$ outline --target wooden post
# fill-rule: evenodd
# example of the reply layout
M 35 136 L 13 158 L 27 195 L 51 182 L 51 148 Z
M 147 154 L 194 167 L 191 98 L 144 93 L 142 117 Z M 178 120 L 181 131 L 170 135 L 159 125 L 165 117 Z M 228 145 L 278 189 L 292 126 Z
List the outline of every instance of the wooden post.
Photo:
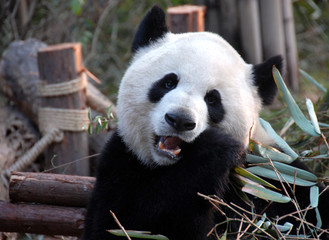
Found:
M 239 14 L 237 6 L 239 0 L 219 0 L 219 9 L 220 15 L 219 13 L 218 19 L 220 27 L 220 31 L 219 32 L 222 37 L 227 41 L 239 52 L 241 52 L 241 44 L 240 29 Z
M 185 5 L 181 6 L 171 7 L 167 9 L 168 15 L 168 25 L 171 32 L 176 33 L 193 32 L 197 32 L 204 31 L 204 22 L 205 6 Z
M 258 4 L 258 0 L 243 0 L 238 2 L 238 6 L 240 18 L 240 28 L 242 41 L 241 42 L 245 61 L 249 63 L 256 64 L 261 63 L 263 59 L 262 48 L 260 25 L 260 21 Z
M 288 81 L 289 86 L 295 91 L 298 91 L 299 87 L 298 55 L 296 35 L 294 20 L 293 9 L 293 4 L 291 0 L 282 0 L 283 2 L 283 10 L 284 24 L 286 55 L 287 72 L 286 74 Z
M 284 32 L 283 25 L 282 6 L 282 2 L 279 0 L 259 0 L 260 7 L 261 25 L 262 30 L 263 48 L 263 56 L 264 60 L 265 60 L 275 55 L 281 54 L 285 59 L 285 53 Z
M 82 49 L 80 43 L 66 43 L 47 47 L 46 47 L 38 51 L 38 63 L 40 79 L 49 84 L 59 83 L 69 81 L 78 77 L 82 70 Z M 60 143 L 52 144 L 47 151 L 46 156 L 46 169 L 52 168 L 76 160 L 80 159 L 88 155 L 88 137 L 86 132 L 72 132 L 66 131 L 64 134 L 64 140 Z M 63 96 L 53 97 L 46 97 L 42 98 L 41 105 L 43 107 L 61 108 L 70 109 L 86 109 L 86 90 L 82 89 L 77 92 Z M 60 173 L 80 175 L 89 175 L 89 164 L 88 160 L 73 162 L 67 166 L 55 169 L 53 172 Z
M 31 233 L 51 235 L 76 236 L 81 236 L 84 226 L 84 222 L 86 210 L 85 208 L 78 208 L 55 206 L 36 204 L 14 204 L 2 201 L 0 201 L 0 232 L 16 232 Z

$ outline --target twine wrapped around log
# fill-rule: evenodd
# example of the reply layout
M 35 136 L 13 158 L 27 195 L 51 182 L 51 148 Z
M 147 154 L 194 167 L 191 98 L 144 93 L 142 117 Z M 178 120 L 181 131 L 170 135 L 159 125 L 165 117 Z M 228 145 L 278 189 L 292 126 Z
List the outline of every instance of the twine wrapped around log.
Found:
M 53 108 L 45 107 L 39 109 L 39 130 L 43 133 L 47 133 L 51 129 L 57 129 L 65 131 L 83 131 L 83 129 L 89 122 L 88 113 L 88 109 L 79 110 L 75 109 L 69 109 Z
M 38 116 L 39 130 L 44 134 L 51 130 L 48 129 L 57 129 L 67 131 L 83 131 L 83 127 L 89 123 L 88 114 L 88 110 L 86 109 L 78 110 L 80 109 L 66 109 L 45 107 L 39 109 Z M 60 96 L 74 93 L 86 88 L 87 84 L 87 76 L 83 71 L 78 78 L 66 82 L 51 84 L 44 84 L 45 81 L 43 81 L 37 85 L 38 95 L 42 97 L 49 97 Z
M 82 89 L 86 88 L 87 84 L 87 77 L 86 75 L 83 71 L 81 74 L 78 78 L 65 82 L 53 84 L 45 84 L 45 81 L 39 81 L 37 85 L 38 96 L 41 97 L 49 97 L 60 96 L 74 93 Z

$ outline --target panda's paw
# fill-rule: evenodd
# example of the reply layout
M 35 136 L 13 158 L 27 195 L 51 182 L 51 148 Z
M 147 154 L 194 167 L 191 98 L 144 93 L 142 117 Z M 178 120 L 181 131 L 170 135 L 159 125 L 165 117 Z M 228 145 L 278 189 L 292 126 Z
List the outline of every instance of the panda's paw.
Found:
M 189 144 L 188 149 L 183 149 L 182 151 L 187 150 L 194 156 L 199 156 L 205 159 L 213 159 L 221 163 L 221 164 L 226 163 L 227 168 L 236 166 L 241 165 L 245 162 L 245 150 L 243 145 L 234 139 L 230 136 L 224 133 L 218 128 L 209 128 L 199 135 L 199 137 L 191 144 Z
M 199 135 L 197 139 L 195 140 L 194 144 L 199 145 L 203 145 L 208 146 L 225 149 L 226 148 L 243 149 L 243 145 L 229 135 L 225 133 L 220 129 L 213 127 L 207 129 Z

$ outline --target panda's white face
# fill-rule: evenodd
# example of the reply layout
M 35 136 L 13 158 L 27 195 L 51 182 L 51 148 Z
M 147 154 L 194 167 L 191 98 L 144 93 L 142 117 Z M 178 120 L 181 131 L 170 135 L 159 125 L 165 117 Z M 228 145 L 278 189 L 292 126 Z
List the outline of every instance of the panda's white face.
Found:
M 261 99 L 257 93 L 257 89 L 253 84 L 252 65 L 246 64 L 235 50 L 225 41 L 217 35 L 205 32 L 201 33 L 172 34 L 168 33 L 159 41 L 138 51 L 130 66 L 123 77 L 119 91 L 118 104 L 119 132 L 125 142 L 144 164 L 151 165 L 168 165 L 173 164 L 179 160 L 180 156 L 184 154 L 181 150 L 181 145 L 192 142 L 206 129 L 210 126 L 217 127 L 233 136 L 247 146 L 248 136 L 254 125 L 258 125 L 258 113 L 261 107 Z

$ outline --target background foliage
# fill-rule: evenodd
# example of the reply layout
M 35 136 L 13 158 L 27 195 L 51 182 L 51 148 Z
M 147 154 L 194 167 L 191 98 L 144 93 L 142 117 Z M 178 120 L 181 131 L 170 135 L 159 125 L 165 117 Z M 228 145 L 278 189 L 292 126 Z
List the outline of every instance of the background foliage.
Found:
M 156 3 L 165 8 L 170 6 L 203 1 L 183 0 L 147 0 L 143 1 L 123 0 L 70 0 L 66 1 L 54 0 L 31 0 L 27 1 L 11 0 L 0 1 L 0 55 L 13 40 L 36 38 L 49 44 L 78 41 L 82 43 L 84 51 L 84 61 L 87 68 L 103 81 L 102 89 L 114 100 L 118 84 L 130 60 L 130 46 L 137 24 L 149 7 Z M 294 2 L 297 37 L 301 68 L 308 72 L 321 82 L 328 86 L 327 80 L 329 76 L 329 4 L 328 0 L 298 0 Z M 311 98 L 316 97 L 318 91 L 312 87 L 312 91 L 307 91 Z M 28 3 L 25 10 L 19 2 Z M 212 1 L 204 1 L 204 4 L 211 4 Z

